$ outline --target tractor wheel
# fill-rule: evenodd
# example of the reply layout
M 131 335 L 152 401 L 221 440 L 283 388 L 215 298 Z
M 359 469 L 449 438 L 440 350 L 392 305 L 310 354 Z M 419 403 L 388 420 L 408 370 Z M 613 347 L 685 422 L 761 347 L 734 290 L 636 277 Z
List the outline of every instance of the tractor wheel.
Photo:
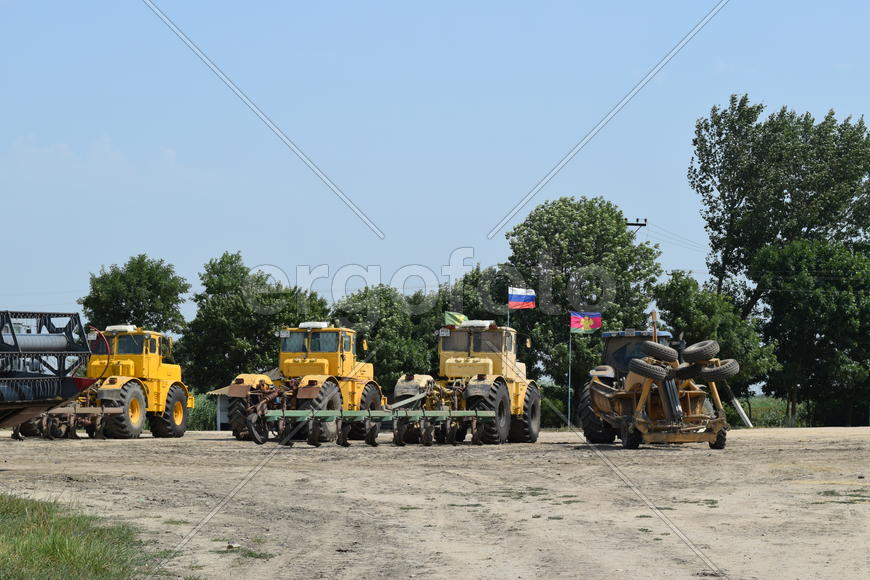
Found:
M 716 367 L 712 366 L 706 367 L 700 371 L 699 376 L 702 382 L 711 382 L 722 381 L 730 378 L 737 374 L 740 370 L 739 363 L 733 359 L 720 360 L 720 366 Z
M 643 353 L 657 360 L 667 362 L 673 362 L 678 360 L 678 355 L 676 350 L 666 345 L 651 341 L 644 341 L 641 345 L 641 349 Z
M 140 384 L 134 381 L 130 381 L 120 388 L 120 401 L 113 401 L 107 402 L 115 407 L 122 407 L 123 413 L 106 415 L 104 432 L 107 438 L 122 439 L 131 439 L 139 437 L 144 427 L 146 415 L 146 401 L 144 393 Z
M 608 423 L 599 418 L 594 412 L 592 407 L 591 388 L 588 383 L 580 393 L 577 407 L 581 426 L 583 430 L 584 436 L 589 443 L 598 444 L 608 444 L 613 443 L 617 435 L 616 430 Z
M 165 409 L 163 413 L 153 413 L 149 415 L 149 420 L 152 436 L 159 438 L 177 437 L 181 437 L 185 434 L 188 416 L 187 397 L 184 391 L 178 384 L 171 386 L 167 394 Z
M 709 442 L 709 446 L 711 449 L 720 450 L 726 448 L 727 431 L 724 429 L 722 429 L 717 433 L 715 442 Z
M 246 398 L 236 397 L 228 397 L 228 416 L 233 435 L 238 440 L 250 440 L 250 436 L 247 430 L 247 426 L 246 421 L 248 404 Z
M 494 421 L 486 421 L 480 426 L 481 436 L 481 442 L 489 444 L 500 444 L 507 441 L 510 429 L 511 405 L 509 393 L 506 385 L 500 381 L 495 381 L 486 396 L 472 397 L 469 401 L 469 408 L 473 410 L 488 411 L 495 411 L 496 415 Z
M 374 383 L 368 383 L 361 394 L 359 410 L 381 410 L 381 395 L 379 390 Z M 366 437 L 366 422 L 361 421 L 352 423 L 350 432 L 349 439 L 354 440 L 364 440 Z M 381 423 L 377 423 L 377 431 L 379 432 Z
M 341 392 L 339 386 L 331 380 L 327 380 L 320 388 L 316 398 L 310 399 L 304 399 L 299 402 L 298 409 L 322 410 L 339 411 L 342 407 L 342 401 Z M 337 429 L 335 421 L 330 420 L 320 422 L 318 442 L 335 441 L 337 437 Z M 305 431 L 304 426 L 298 433 Z M 309 433 L 306 439 L 312 439 Z
M 17 426 L 19 434 L 24 437 L 36 437 L 40 436 L 40 431 L 39 426 L 38 419 L 31 419 Z
M 703 367 L 701 365 L 690 363 L 682 363 L 677 367 L 672 369 L 671 373 L 675 379 L 682 380 L 687 380 L 695 378 L 699 373 Z
M 629 362 L 629 370 L 643 377 L 653 379 L 658 381 L 662 381 L 666 379 L 668 375 L 667 369 L 647 362 L 641 359 L 634 358 Z
M 631 428 L 628 422 L 623 424 L 620 435 L 622 442 L 622 447 L 626 449 L 638 449 L 641 443 L 642 443 L 643 437 L 641 432 L 635 429 Z
M 691 345 L 684 349 L 682 354 L 683 360 L 690 363 L 708 360 L 716 356 L 719 352 L 719 346 L 717 342 L 712 340 L 705 340 Z
M 518 416 L 512 417 L 509 436 L 509 442 L 528 443 L 533 443 L 537 441 L 540 429 L 541 413 L 541 397 L 538 388 L 533 384 L 529 384 L 526 390 L 523 407 L 523 414 Z
M 250 413 L 246 420 L 246 428 L 252 439 L 256 444 L 261 445 L 268 442 L 270 433 L 269 427 L 266 418 L 255 413 Z
M 467 436 L 468 429 L 467 425 L 463 424 L 456 429 L 456 433 L 455 440 L 456 443 L 460 443 L 464 442 Z

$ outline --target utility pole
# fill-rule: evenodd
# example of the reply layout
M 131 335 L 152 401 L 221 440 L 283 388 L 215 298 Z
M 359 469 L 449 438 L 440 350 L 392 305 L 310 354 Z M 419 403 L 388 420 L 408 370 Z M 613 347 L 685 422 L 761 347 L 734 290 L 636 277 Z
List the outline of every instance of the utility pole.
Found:
M 634 231 L 637 232 L 642 227 L 646 227 L 648 222 L 647 218 L 639 219 L 641 218 L 636 218 L 635 221 L 629 221 L 626 217 L 625 222 L 626 227 L 634 227 L 638 228 Z

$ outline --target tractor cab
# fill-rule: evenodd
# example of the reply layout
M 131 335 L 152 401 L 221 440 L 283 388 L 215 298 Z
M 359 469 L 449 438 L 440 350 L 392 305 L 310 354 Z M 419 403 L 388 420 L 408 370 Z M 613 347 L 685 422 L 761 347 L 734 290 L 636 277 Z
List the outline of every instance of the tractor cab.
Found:
M 526 373 L 525 364 L 516 361 L 517 333 L 513 328 L 497 326 L 494 321 L 482 320 L 466 320 L 457 326 L 453 325 L 444 326 L 440 329 L 438 346 L 439 360 L 439 375 L 449 378 L 469 377 L 476 375 L 500 375 L 509 380 L 516 379 L 525 380 Z
M 641 331 L 625 330 L 603 332 L 604 350 L 601 364 L 590 371 L 590 377 L 596 377 L 610 383 L 617 379 L 625 376 L 629 371 L 629 364 L 632 359 L 645 357 L 641 347 L 644 342 L 653 340 L 653 331 L 649 330 Z M 672 336 L 670 332 L 658 330 L 655 334 L 657 342 L 664 345 L 669 345 Z
M 332 327 L 326 322 L 304 322 L 295 328 L 283 328 L 278 334 L 281 340 L 279 359 L 279 367 L 283 375 L 288 378 L 309 375 L 330 375 L 338 377 L 346 377 L 358 375 L 365 366 L 373 366 L 356 362 L 356 331 L 346 328 Z
M 158 332 L 147 330 L 131 325 L 115 325 L 107 327 L 103 333 L 91 332 L 88 337 L 92 353 L 87 369 L 87 377 L 93 379 L 111 376 L 122 376 L 174 381 L 181 381 L 181 366 L 167 362 L 171 358 L 172 344 L 171 338 Z

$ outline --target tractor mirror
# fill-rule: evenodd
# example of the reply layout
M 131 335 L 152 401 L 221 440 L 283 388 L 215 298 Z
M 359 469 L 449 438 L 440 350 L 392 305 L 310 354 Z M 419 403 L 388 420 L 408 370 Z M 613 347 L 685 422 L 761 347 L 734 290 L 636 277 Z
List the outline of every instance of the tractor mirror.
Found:
M 531 349 L 532 347 L 532 343 L 531 338 L 527 337 L 525 340 L 525 345 L 527 349 Z
M 362 350 L 365 352 L 367 352 L 369 348 L 368 347 L 367 341 L 364 339 L 363 338 L 362 345 Z

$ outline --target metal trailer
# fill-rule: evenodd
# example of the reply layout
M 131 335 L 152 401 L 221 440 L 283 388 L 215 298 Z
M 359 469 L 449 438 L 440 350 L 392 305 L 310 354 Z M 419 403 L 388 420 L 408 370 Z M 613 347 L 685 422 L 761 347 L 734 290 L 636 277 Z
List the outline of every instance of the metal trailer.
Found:
M 77 396 L 82 386 L 81 379 L 75 375 L 86 366 L 91 354 L 84 329 L 78 313 L 53 313 L 0 311 L 0 427 L 17 427 L 12 436 L 19 436 L 18 426 Z

